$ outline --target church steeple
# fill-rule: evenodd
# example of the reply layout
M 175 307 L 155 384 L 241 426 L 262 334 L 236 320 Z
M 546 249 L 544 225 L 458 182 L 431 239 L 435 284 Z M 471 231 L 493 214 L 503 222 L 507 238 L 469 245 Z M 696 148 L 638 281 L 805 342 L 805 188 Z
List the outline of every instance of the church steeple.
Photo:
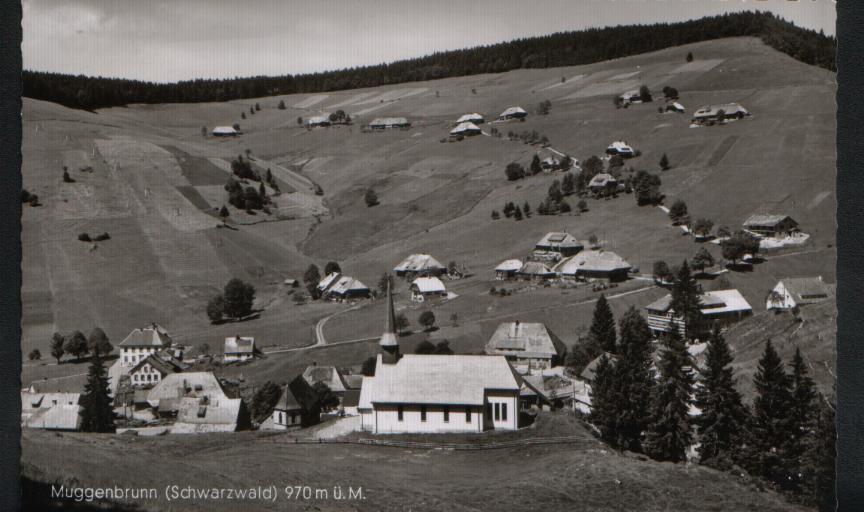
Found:
M 396 331 L 395 313 L 392 296 L 391 286 L 388 280 L 387 291 L 387 315 L 385 321 L 385 325 L 384 332 L 380 338 L 379 345 L 382 349 L 384 362 L 391 364 L 396 362 L 399 358 L 399 346 Z

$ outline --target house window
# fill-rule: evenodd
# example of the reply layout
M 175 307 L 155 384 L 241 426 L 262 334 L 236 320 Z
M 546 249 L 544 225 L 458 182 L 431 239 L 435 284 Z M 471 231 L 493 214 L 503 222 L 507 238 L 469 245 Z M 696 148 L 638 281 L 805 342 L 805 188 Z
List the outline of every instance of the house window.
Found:
M 420 410 L 421 420 L 423 422 L 425 422 L 427 418 L 427 409 L 425 405 L 422 405 Z
M 296 422 L 296 414 L 297 413 L 293 412 L 291 414 L 291 424 L 295 424 Z
M 499 422 L 500 418 L 500 404 L 495 402 L 494 407 L 494 420 Z
M 443 410 L 443 419 L 445 423 L 449 422 L 449 412 L 450 414 L 449 406 L 445 406 Z
M 502 403 L 501 406 L 501 417 L 502 421 L 507 421 L 507 403 Z
M 399 405 L 397 411 L 398 421 L 403 421 L 404 417 L 404 410 L 403 406 Z
M 471 423 L 472 421 L 472 412 L 470 407 L 466 407 L 465 414 L 465 419 L 466 423 Z
M 284 422 L 284 417 L 282 412 L 279 412 L 278 417 L 278 423 L 283 424 Z

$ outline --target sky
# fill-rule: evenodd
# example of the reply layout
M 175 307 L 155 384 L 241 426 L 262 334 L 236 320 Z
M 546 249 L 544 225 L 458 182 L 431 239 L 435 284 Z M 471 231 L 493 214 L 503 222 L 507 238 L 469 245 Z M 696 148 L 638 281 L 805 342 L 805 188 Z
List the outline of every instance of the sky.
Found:
M 294 74 L 389 62 L 446 50 L 490 44 L 519 38 L 600 26 L 679 21 L 728 12 L 759 9 L 772 11 L 797 25 L 834 35 L 836 18 L 835 0 L 70 0 L 23 0 L 23 57 L 25 69 L 164 82 L 201 78 Z

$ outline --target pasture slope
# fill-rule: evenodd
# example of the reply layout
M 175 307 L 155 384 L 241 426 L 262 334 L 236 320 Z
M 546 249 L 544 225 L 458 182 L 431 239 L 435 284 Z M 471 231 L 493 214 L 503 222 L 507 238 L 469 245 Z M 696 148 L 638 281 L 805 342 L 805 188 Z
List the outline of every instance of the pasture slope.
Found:
M 23 439 L 29 453 L 22 470 L 25 477 L 36 481 L 74 485 L 68 475 L 88 475 L 78 485 L 158 489 L 161 494 L 166 485 L 199 488 L 247 488 L 262 485 L 304 485 L 313 489 L 362 488 L 365 499 L 340 501 L 319 499 L 269 502 L 245 502 L 255 510 L 342 511 L 472 511 L 587 510 L 593 511 L 641 510 L 646 512 L 672 510 L 703 510 L 736 512 L 746 510 L 783 511 L 806 510 L 787 503 L 776 493 L 758 491 L 753 483 L 699 466 L 652 462 L 608 450 L 571 417 L 550 414 L 532 428 L 540 437 L 565 435 L 585 438 L 575 444 L 532 446 L 476 451 L 380 447 L 373 446 L 296 444 L 285 434 L 244 433 L 229 435 L 211 434 L 154 438 L 25 432 Z M 167 503 L 163 500 L 134 503 L 146 511 L 180 510 L 235 511 L 239 502 L 202 500 Z M 55 455 L 62 450 L 66 455 L 61 459 Z
M 588 201 L 588 212 L 520 220 L 490 218 L 507 200 L 536 207 L 557 175 L 546 174 L 508 183 L 502 169 L 514 160 L 526 166 L 539 147 L 482 135 L 457 142 L 443 142 L 452 122 L 466 112 L 481 112 L 491 121 L 508 106 L 520 105 L 532 112 L 525 122 L 495 123 L 482 126 L 487 133 L 534 130 L 548 137 L 553 149 L 583 160 L 601 154 L 612 140 L 625 139 L 643 154 L 627 164 L 659 173 L 658 161 L 666 153 L 673 169 L 660 173 L 668 203 L 683 198 L 693 216 L 735 228 L 752 212 L 790 213 L 812 237 L 806 246 L 771 254 L 751 271 L 726 275 L 753 306 L 756 317 L 728 332 L 737 357 L 738 382 L 749 395 L 749 382 L 766 336 L 778 341 L 785 353 L 800 344 L 813 365 L 821 389 L 830 393 L 834 366 L 833 332 L 823 328 L 836 317 L 833 303 L 804 314 L 803 324 L 764 312 L 764 296 L 782 276 L 820 275 L 835 282 L 835 74 L 791 59 L 752 38 L 723 39 L 572 68 L 532 69 L 366 89 L 282 96 L 210 104 L 133 105 L 84 113 L 49 103 L 24 99 L 23 186 L 39 196 L 44 206 L 23 209 L 22 353 L 38 347 L 46 360 L 52 332 L 87 331 L 99 324 L 116 345 L 131 329 L 156 320 L 184 344 L 219 347 L 225 335 L 254 335 L 265 352 L 315 344 L 315 326 L 321 319 L 348 309 L 347 304 L 295 304 L 281 281 L 299 277 L 310 263 L 339 262 L 345 272 L 374 287 L 381 276 L 409 253 L 425 252 L 469 267 L 474 276 L 447 284 L 460 297 L 434 308 L 440 330 L 413 334 L 402 339 L 406 352 L 425 337 L 448 340 L 459 353 L 480 350 L 499 321 L 544 321 L 569 345 L 588 323 L 598 294 L 589 288 L 538 288 L 506 284 L 514 290 L 508 298 L 490 295 L 494 268 L 503 259 L 524 256 L 546 231 L 564 229 L 583 240 L 592 235 L 647 274 L 655 259 L 675 265 L 701 247 L 672 226 L 660 208 L 638 207 L 631 195 Z M 367 467 L 371 461 L 384 469 L 351 472 L 396 499 L 406 474 L 418 485 L 429 485 L 427 510 L 451 483 L 444 467 L 483 477 L 491 485 L 517 481 L 527 491 L 506 496 L 542 496 L 554 509 L 589 491 L 605 496 L 610 483 L 597 473 L 626 483 L 607 492 L 609 498 L 591 503 L 591 509 L 622 508 L 625 503 L 662 503 L 663 496 L 690 499 L 692 489 L 705 489 L 705 505 L 685 508 L 736 509 L 751 494 L 726 492 L 716 479 L 728 478 L 699 469 L 613 458 L 635 475 L 657 473 L 656 487 L 639 490 L 608 470 L 612 456 L 553 450 L 469 455 L 322 448 L 323 456 L 298 448 L 282 453 L 247 435 L 251 452 L 237 442 L 223 447 L 223 437 L 152 441 L 29 433 L 24 438 L 24 463 L 48 473 L 90 455 L 121 464 L 120 443 L 138 445 L 152 463 L 137 466 L 189 468 L 189 478 L 203 481 L 218 473 L 227 481 L 246 481 L 242 470 L 258 453 L 271 457 L 271 468 L 348 481 L 342 467 L 319 470 L 306 464 L 310 456 Z M 355 366 L 377 350 L 373 341 L 277 353 L 245 366 L 218 371 L 227 378 L 243 376 L 248 386 L 269 380 L 283 382 L 312 362 Z M 224 229 L 215 213 L 228 200 L 222 188 L 230 173 L 230 160 L 249 149 L 254 167 L 271 169 L 283 192 L 273 215 L 250 216 L 233 209 Z M 209 299 L 233 276 L 257 286 L 259 319 L 210 326 L 203 311 Z M 328 342 L 360 339 L 379 335 L 383 303 L 374 301 L 330 319 L 323 328 Z M 689 114 L 658 114 L 662 101 L 615 110 L 611 97 L 643 82 L 659 97 L 663 85 L 678 89 Z M 689 128 L 690 112 L 707 103 L 741 102 L 754 116 L 719 127 Z M 607 293 L 616 316 L 665 294 L 648 280 L 632 280 Z M 82 365 L 24 362 L 23 383 L 84 372 Z M 354 118 L 355 125 L 305 130 L 296 118 L 343 109 Z M 360 126 L 379 116 L 405 116 L 413 122 L 411 130 L 364 133 Z M 441 508 L 470 510 L 492 497 L 457 486 L 453 501 Z M 397 307 L 414 325 L 422 307 L 409 304 L 406 281 L 397 281 Z M 240 123 L 243 135 L 233 140 L 202 137 L 201 128 Z M 555 489 L 542 488 L 530 475 L 548 473 L 563 484 Z M 77 234 L 109 232 L 108 242 L 80 243 Z M 535 115 L 532 108 L 547 98 L 553 105 L 548 116 Z M 368 209 L 362 194 L 373 187 L 381 204 Z M 534 467 L 506 472 L 513 459 Z M 172 449 L 146 449 L 152 443 L 171 443 Z M 62 183 L 63 165 L 76 183 Z M 664 478 L 683 483 L 667 492 Z M 697 59 L 692 64 L 683 60 L 689 50 Z M 253 115 L 248 110 L 258 102 L 263 109 Z M 314 184 L 323 188 L 324 196 L 314 196 Z M 717 245 L 705 245 L 718 258 Z M 51 458 L 63 446 L 63 459 Z

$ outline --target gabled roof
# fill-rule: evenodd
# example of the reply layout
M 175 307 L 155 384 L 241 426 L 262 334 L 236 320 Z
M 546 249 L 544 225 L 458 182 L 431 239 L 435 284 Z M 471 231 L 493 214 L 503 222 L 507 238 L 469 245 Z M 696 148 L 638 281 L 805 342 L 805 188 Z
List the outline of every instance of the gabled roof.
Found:
M 212 372 L 186 372 L 169 374 L 152 388 L 147 395 L 147 400 L 153 407 L 163 402 L 176 405 L 180 399 L 185 397 L 198 398 L 207 396 L 211 399 L 220 398 L 228 398 L 222 386 Z
M 475 131 L 479 132 L 480 128 L 471 122 L 462 122 L 450 131 L 450 134 L 458 134 L 470 131 Z
M 394 271 L 401 272 L 413 272 L 432 269 L 439 270 L 445 270 L 446 268 L 440 262 L 430 255 L 426 254 L 412 254 L 406 258 L 394 268 Z
M 753 311 L 750 305 L 737 289 L 727 289 L 729 290 L 708 291 L 703 293 L 700 298 L 700 310 L 702 314 L 708 316 L 716 314 L 737 311 Z M 646 306 L 646 310 L 666 313 L 670 311 L 671 303 L 671 293 L 657 300 Z
M 590 180 L 588 187 L 605 187 L 609 184 L 617 183 L 617 179 L 610 174 L 606 173 L 599 173 Z
M 198 425 L 219 425 L 223 427 L 212 430 L 235 430 L 237 425 L 242 404 L 242 399 L 236 398 L 219 397 L 206 399 L 202 398 L 184 397 L 178 401 L 176 425 L 182 425 L 178 428 L 171 431 L 179 432 L 185 431 L 183 425 L 196 425 L 191 430 L 196 432 L 203 431 Z
M 318 382 L 322 382 L 328 386 L 333 392 L 344 392 L 347 388 L 346 382 L 340 371 L 334 366 L 319 366 L 308 366 L 304 371 L 302 375 L 306 382 L 313 386 Z
M 459 124 L 467 122 L 470 123 L 477 121 L 483 122 L 484 118 L 481 114 L 475 113 L 465 114 L 460 117 L 459 118 L 456 123 Z
M 340 276 L 329 288 L 326 292 L 337 295 L 344 295 L 350 292 L 368 292 L 371 290 L 363 283 L 355 278 L 347 276 Z
M 806 304 L 810 302 L 815 302 L 833 295 L 833 291 L 830 286 L 823 281 L 821 276 L 816 277 L 785 278 L 780 281 L 788 292 L 793 298 L 797 304 Z
M 121 347 L 137 347 L 160 348 L 169 347 L 172 343 L 171 338 L 163 328 L 154 323 L 142 329 L 138 328 L 134 329 L 119 345 Z
M 527 112 L 522 108 L 518 106 L 513 106 L 515 107 L 510 107 L 504 110 L 499 116 L 502 117 L 513 115 L 522 114 L 527 114 Z
M 392 364 L 384 364 L 380 354 L 377 361 L 375 377 L 364 377 L 359 404 L 360 409 L 371 409 L 374 404 L 445 404 L 483 406 L 486 390 L 519 391 L 522 381 L 504 356 L 470 355 L 441 355 L 407 354 Z
M 281 397 L 274 408 L 278 410 L 295 410 L 299 409 L 311 411 L 318 406 L 318 398 L 311 384 L 302 376 L 297 376 L 284 387 Z
M 618 270 L 630 269 L 631 265 L 625 260 L 615 253 L 611 251 L 597 250 L 586 250 L 563 260 L 556 265 L 555 271 L 567 275 L 575 275 L 579 272 L 610 272 Z
M 589 382 L 593 382 L 596 372 L 601 360 L 604 356 L 608 359 L 610 363 L 614 365 L 617 361 L 617 356 L 608 352 L 605 352 L 593 360 L 585 367 L 580 375 L 582 379 Z
M 751 226 L 775 226 L 787 219 L 788 219 L 797 225 L 797 223 L 787 215 L 771 214 L 753 214 L 742 224 L 746 227 Z
M 226 337 L 224 344 L 224 354 L 250 354 L 254 352 L 255 341 L 254 337 L 247 337 L 236 336 L 232 337 Z
M 517 321 L 515 322 L 505 322 L 500 324 L 487 343 L 485 350 L 487 354 L 495 354 L 533 358 L 550 358 L 565 355 L 566 347 L 564 343 L 542 323 L 525 323 Z
M 148 364 L 157 371 L 164 376 L 173 373 L 182 372 L 184 368 L 175 358 L 164 358 L 158 354 L 151 354 L 141 360 L 129 370 L 129 373 L 133 373 L 137 371 L 146 364 Z
M 523 264 L 522 260 L 516 259 L 508 259 L 499 264 L 495 269 L 495 271 L 506 272 L 513 272 L 517 271 L 522 268 Z
M 22 393 L 22 407 L 21 426 L 27 428 L 34 428 L 64 430 L 79 430 L 81 422 L 80 412 L 83 408 L 78 404 L 78 398 L 71 402 L 58 400 L 57 405 L 53 405 L 48 396 L 42 398 L 40 402 L 50 405 L 33 408 L 29 406 L 33 399 L 29 393 Z
M 535 394 L 539 394 L 546 400 L 550 402 L 557 399 L 564 399 L 573 398 L 577 391 L 581 386 L 575 381 L 559 375 L 550 375 L 532 374 L 532 375 L 522 375 L 523 383 Z M 523 386 L 522 395 L 528 394 Z
M 536 246 L 541 246 L 545 247 L 549 246 L 559 248 L 582 248 L 583 244 L 570 234 L 565 232 L 548 232 L 541 240 L 537 242 Z
M 517 273 L 525 275 L 531 275 L 542 276 L 555 275 L 555 273 L 545 264 L 541 262 L 533 261 L 527 261 Z
M 412 288 L 416 288 L 420 293 L 443 293 L 447 291 L 442 281 L 436 277 L 419 277 L 412 282 Z

